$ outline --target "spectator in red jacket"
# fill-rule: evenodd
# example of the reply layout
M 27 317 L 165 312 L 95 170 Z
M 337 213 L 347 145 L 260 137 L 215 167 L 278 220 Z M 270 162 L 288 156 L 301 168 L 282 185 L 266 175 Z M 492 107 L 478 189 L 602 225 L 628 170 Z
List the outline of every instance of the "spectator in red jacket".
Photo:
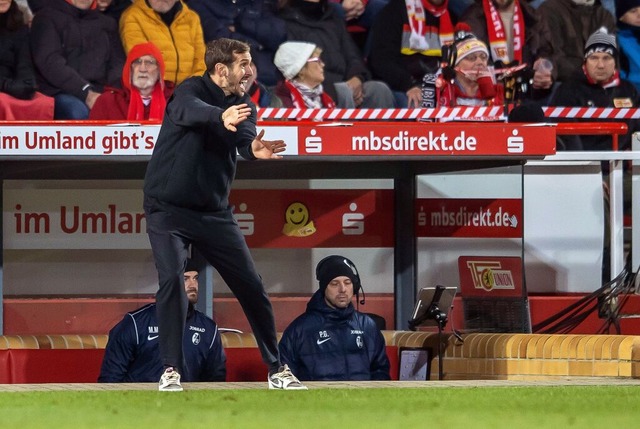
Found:
M 145 120 L 159 121 L 163 119 L 166 100 L 171 94 L 173 87 L 173 83 L 164 81 L 165 66 L 161 52 L 152 42 L 137 44 L 131 49 L 123 69 L 122 77 L 123 89 L 108 88 L 100 95 L 90 113 L 90 119 L 132 120 L 136 121 Z
M 439 82 L 436 83 L 437 93 L 437 105 L 444 107 L 467 106 L 484 106 L 501 105 L 504 100 L 504 90 L 501 84 L 497 84 L 493 70 L 488 66 L 489 52 L 487 45 L 470 33 L 462 32 L 460 40 L 457 33 L 454 45 L 456 52 L 453 70 L 454 75 L 448 78 L 448 73 L 443 70 L 442 75 L 438 77 Z M 425 99 L 423 94 L 423 104 Z

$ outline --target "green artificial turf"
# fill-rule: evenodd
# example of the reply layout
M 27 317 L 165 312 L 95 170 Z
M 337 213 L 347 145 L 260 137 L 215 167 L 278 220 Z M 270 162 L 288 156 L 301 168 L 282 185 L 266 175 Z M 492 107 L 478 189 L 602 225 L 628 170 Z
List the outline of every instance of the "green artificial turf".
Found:
M 547 386 L 543 387 L 410 388 L 350 389 L 318 389 L 306 391 L 232 390 L 197 390 L 181 392 L 117 391 L 0 392 L 0 423 L 3 428 L 154 428 L 275 428 L 288 429 L 307 428 L 340 429 L 363 428 L 447 429 L 456 428 L 490 428 L 494 429 L 563 428 L 623 429 L 640 427 L 640 387 L 628 386 Z

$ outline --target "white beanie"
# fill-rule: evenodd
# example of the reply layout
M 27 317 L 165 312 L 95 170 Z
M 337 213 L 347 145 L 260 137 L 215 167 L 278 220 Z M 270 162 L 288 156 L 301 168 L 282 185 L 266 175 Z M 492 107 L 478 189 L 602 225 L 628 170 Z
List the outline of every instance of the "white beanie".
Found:
M 290 80 L 297 76 L 300 71 L 304 66 L 316 48 L 315 44 L 304 42 L 297 42 L 289 41 L 281 44 L 275 54 L 274 63 L 286 79 Z

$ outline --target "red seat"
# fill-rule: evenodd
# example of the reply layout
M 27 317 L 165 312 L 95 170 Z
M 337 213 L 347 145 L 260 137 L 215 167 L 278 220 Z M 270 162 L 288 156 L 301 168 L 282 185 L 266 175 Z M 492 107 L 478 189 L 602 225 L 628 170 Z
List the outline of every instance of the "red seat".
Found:
M 27 383 L 96 383 L 98 378 L 105 349 L 12 349 L 7 351 L 9 355 L 10 383 L 20 384 Z

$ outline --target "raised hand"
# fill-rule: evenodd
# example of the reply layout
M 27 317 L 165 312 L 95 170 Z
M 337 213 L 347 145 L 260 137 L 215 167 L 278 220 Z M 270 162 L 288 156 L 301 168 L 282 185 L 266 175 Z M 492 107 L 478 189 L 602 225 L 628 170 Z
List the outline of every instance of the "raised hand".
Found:
M 286 143 L 282 140 L 277 140 L 271 141 L 267 140 L 263 140 L 264 135 L 265 131 L 261 130 L 253 141 L 252 144 L 252 151 L 256 158 L 261 159 L 282 159 L 282 155 L 276 155 L 286 150 Z
M 237 130 L 236 126 L 240 123 L 247 119 L 251 114 L 251 108 L 245 103 L 237 105 L 233 105 L 223 112 L 221 118 L 226 129 L 235 133 Z

